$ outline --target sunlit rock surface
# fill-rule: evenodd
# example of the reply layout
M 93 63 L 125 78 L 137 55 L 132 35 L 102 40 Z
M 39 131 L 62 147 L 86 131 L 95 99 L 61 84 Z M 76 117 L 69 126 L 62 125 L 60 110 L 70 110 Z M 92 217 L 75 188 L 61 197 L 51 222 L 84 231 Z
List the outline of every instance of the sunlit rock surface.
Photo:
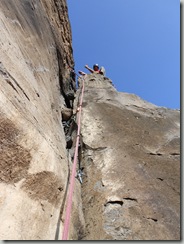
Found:
M 60 221 L 60 216 L 65 200 L 65 192 L 68 181 L 68 168 L 69 160 L 62 123 L 62 112 L 67 109 L 66 102 L 70 108 L 71 102 L 67 97 L 69 86 L 70 72 L 67 65 L 73 66 L 71 43 L 71 34 L 66 2 L 62 1 L 56 2 L 51 0 L 43 1 L 35 0 L 31 1 L 7 0 L 0 0 L 0 27 L 1 31 L 0 40 L 1 59 L 0 64 L 0 140 L 1 144 L 0 153 L 0 217 L 1 221 L 0 240 L 53 240 L 58 237 L 63 225 Z
M 132 94 L 123 93 L 117 92 L 111 84 L 110 80 L 100 75 L 88 75 L 85 82 L 85 91 L 83 107 L 82 126 L 83 150 L 83 165 L 86 175 L 82 187 L 83 209 L 86 221 L 86 232 L 82 239 L 89 240 L 101 240 L 105 239 L 112 240 L 179 240 L 180 236 L 180 163 L 179 159 L 180 151 L 180 130 L 179 126 L 180 120 L 178 111 L 156 106 L 143 100 Z

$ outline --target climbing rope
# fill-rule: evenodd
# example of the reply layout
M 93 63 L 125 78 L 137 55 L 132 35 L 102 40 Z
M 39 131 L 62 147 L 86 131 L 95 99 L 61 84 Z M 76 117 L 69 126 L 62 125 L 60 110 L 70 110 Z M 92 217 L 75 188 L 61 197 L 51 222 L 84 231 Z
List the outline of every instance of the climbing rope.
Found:
M 62 240 L 67 240 L 68 238 L 69 228 L 70 220 L 72 205 L 72 200 L 74 188 L 75 178 L 76 173 L 76 169 L 78 153 L 79 141 L 80 137 L 81 121 L 81 117 L 82 107 L 84 92 L 84 83 L 86 75 L 85 76 L 81 78 L 83 79 L 82 86 L 81 96 L 79 106 L 77 110 L 78 112 L 78 118 L 77 122 L 78 128 L 77 133 L 77 137 L 75 150 L 73 162 L 72 173 L 70 179 L 69 191 L 68 196 L 66 207 L 66 214 L 64 224 L 64 226 Z

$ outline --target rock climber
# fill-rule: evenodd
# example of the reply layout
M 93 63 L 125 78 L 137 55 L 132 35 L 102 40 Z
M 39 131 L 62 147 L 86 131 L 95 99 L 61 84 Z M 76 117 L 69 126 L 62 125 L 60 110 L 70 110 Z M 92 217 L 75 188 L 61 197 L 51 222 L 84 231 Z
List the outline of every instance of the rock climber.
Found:
M 89 70 L 91 73 L 96 73 L 104 75 L 103 74 L 103 73 L 99 67 L 99 65 L 98 64 L 94 64 L 93 67 L 93 69 L 92 69 L 87 65 L 85 65 L 85 68 Z M 81 71 L 79 71 L 79 74 L 83 75 L 87 74 Z

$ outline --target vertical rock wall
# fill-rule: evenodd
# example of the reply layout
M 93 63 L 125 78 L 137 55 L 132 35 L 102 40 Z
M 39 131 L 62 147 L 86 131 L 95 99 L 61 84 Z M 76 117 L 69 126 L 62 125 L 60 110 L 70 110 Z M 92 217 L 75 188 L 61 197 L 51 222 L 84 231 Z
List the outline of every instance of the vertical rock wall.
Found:
M 83 209 L 86 223 L 86 229 L 82 239 L 89 240 L 180 240 L 180 131 L 179 127 L 180 119 L 180 115 L 179 111 L 159 107 L 142 100 L 138 97 L 132 94 L 120 93 L 115 90 L 109 79 L 97 74 L 87 75 L 85 83 L 85 93 L 83 105 L 82 125 L 83 153 L 82 165 L 85 175 L 82 190 Z
M 0 64 L 0 140 L 1 144 L 0 151 L 0 217 L 1 221 L 0 240 L 53 240 L 58 237 L 62 227 L 60 223 L 60 215 L 66 196 L 65 192 L 68 181 L 68 170 L 69 162 L 62 122 L 62 115 L 68 107 L 72 107 L 72 101 L 68 95 L 69 91 L 74 94 L 73 83 L 67 65 L 74 66 L 71 44 L 71 33 L 67 9 L 65 1 L 41 0 L 0 0 L 0 27 L 1 31 L 0 40 L 1 59 Z

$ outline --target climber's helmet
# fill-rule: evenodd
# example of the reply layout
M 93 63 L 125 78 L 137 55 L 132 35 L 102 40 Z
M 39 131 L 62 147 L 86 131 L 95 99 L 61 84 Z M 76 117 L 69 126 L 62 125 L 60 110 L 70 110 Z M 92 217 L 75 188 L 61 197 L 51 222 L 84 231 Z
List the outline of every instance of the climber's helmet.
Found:
M 93 68 L 95 71 L 99 70 L 99 65 L 98 64 L 94 64 L 93 67 Z

